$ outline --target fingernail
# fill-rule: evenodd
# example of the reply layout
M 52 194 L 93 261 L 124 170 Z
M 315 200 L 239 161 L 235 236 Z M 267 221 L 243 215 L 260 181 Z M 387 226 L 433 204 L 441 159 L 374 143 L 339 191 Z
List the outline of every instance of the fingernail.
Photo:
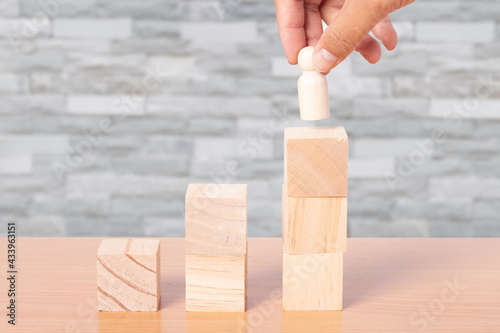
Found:
M 313 58 L 313 62 L 316 69 L 317 70 L 321 72 L 327 72 L 337 65 L 339 61 L 338 62 L 338 58 L 325 49 L 322 49 L 316 53 Z

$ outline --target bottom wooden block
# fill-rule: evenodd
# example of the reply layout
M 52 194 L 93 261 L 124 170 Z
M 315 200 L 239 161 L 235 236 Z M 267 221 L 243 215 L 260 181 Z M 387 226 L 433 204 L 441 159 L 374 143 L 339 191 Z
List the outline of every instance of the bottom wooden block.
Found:
M 157 311 L 160 303 L 160 241 L 153 239 L 105 239 L 101 243 L 97 252 L 97 298 L 99 311 Z
M 343 269 L 343 253 L 319 254 L 308 254 L 292 255 L 284 251 L 283 256 L 283 310 L 342 310 Z
M 242 312 L 246 311 L 246 287 L 247 265 L 247 255 L 208 255 L 186 254 L 186 311 L 223 312 Z

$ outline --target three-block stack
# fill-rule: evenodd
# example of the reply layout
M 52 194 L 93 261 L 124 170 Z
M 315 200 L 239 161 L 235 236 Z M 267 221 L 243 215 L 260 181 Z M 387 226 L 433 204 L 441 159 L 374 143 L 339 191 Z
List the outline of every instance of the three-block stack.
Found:
M 343 254 L 346 250 L 347 228 L 347 182 L 348 160 L 348 137 L 343 127 L 309 127 L 305 128 L 285 128 L 285 183 L 283 187 L 283 309 L 288 310 L 342 310 L 342 300 Z
M 186 311 L 226 312 L 244 312 L 246 308 L 247 245 L 247 186 L 234 184 L 225 185 L 211 184 L 190 184 L 187 189 L 185 206 L 186 237 Z

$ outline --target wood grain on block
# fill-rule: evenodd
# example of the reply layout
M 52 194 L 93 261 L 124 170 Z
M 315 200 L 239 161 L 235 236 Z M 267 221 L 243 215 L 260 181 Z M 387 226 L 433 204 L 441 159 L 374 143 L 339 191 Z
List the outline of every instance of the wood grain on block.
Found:
M 342 253 L 346 251 L 347 234 L 347 197 L 313 197 L 309 198 L 287 197 L 285 206 L 286 208 L 284 219 L 286 233 L 283 235 L 285 248 L 288 253 L 293 254 L 338 253 Z
M 200 255 L 186 254 L 186 311 L 221 312 L 242 312 L 246 311 L 246 297 L 247 255 Z
M 101 242 L 97 252 L 97 287 L 98 309 L 102 311 L 157 311 L 159 306 L 160 298 L 160 241 L 153 239 L 106 239 Z
M 219 185 L 215 184 L 190 184 L 187 191 L 185 205 L 186 241 L 186 254 L 206 254 L 210 255 L 219 254 L 231 254 L 235 255 L 246 254 L 247 232 L 247 206 L 246 202 L 247 190 L 247 186 L 242 184 Z
M 302 128 L 285 128 L 285 183 L 288 197 L 318 197 L 347 196 L 348 158 L 348 137 L 343 127 L 306 127 Z
M 342 310 L 343 269 L 343 253 L 327 254 L 311 254 L 297 255 L 289 254 L 284 250 L 283 257 L 283 310 Z

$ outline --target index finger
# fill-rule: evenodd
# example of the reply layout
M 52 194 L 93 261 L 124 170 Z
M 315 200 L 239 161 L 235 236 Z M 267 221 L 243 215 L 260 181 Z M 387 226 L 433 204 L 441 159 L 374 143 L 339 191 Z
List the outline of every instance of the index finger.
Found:
M 293 65 L 297 64 L 299 50 L 306 46 L 306 35 L 304 25 L 305 25 L 304 0 L 275 0 L 278 28 L 280 37 L 288 62 Z

